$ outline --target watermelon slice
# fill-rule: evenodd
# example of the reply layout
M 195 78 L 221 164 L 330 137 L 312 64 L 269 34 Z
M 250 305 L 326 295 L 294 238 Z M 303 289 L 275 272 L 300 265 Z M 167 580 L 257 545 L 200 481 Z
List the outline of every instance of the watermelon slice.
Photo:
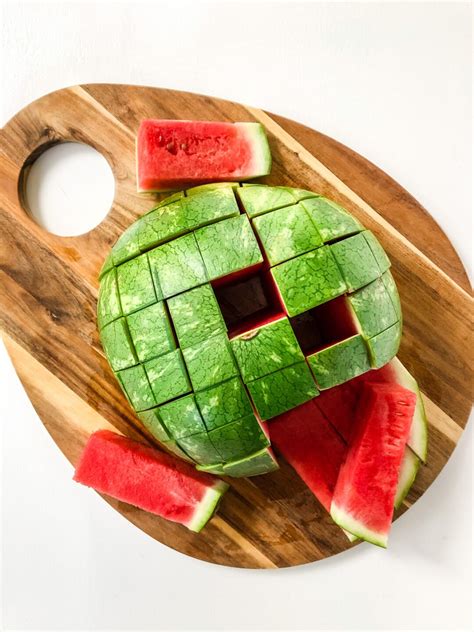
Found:
M 206 182 L 238 181 L 265 175 L 271 172 L 271 156 L 267 138 L 263 126 L 257 122 L 239 123 L 146 119 L 142 121 L 138 131 L 136 147 L 137 157 L 137 187 L 140 192 L 166 191 Z
M 391 525 L 398 482 L 404 451 L 416 405 L 416 394 L 398 385 L 366 383 L 363 388 L 358 408 L 355 432 L 350 444 L 345 462 L 341 466 L 331 505 L 331 516 L 337 524 L 354 535 L 383 547 L 387 546 L 388 535 Z
M 82 454 L 74 475 L 74 480 L 98 491 L 172 521 L 182 524 L 192 531 L 199 532 L 213 515 L 222 496 L 228 487 L 226 483 L 204 472 L 199 472 L 187 463 L 108 430 L 100 430 L 91 435 Z
M 324 507 L 329 511 L 340 468 L 345 458 L 347 450 L 346 445 L 339 435 L 317 407 L 314 400 L 311 400 L 273 419 L 269 424 L 270 437 L 272 444 L 276 449 L 295 470 Z

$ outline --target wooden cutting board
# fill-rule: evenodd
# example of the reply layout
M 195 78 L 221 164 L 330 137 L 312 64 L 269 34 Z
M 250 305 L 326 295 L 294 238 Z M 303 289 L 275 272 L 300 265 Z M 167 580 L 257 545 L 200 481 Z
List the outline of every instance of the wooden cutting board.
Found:
M 243 105 L 189 93 L 142 87 L 103 84 L 76 86 L 54 92 L 32 103 L 16 115 L 0 132 L 0 329 L 18 375 L 48 432 L 71 463 L 75 463 L 90 432 L 102 428 L 114 428 L 137 439 L 153 442 L 133 415 L 108 367 L 98 339 L 95 320 L 98 271 L 111 245 L 128 225 L 153 205 L 154 199 L 136 195 L 134 138 L 140 120 L 144 117 L 240 121 L 257 120 L 266 125 L 275 165 L 266 183 L 300 187 L 319 192 L 343 204 L 380 238 L 393 263 L 393 272 L 401 294 L 405 325 L 400 357 L 420 383 L 430 424 L 428 463 L 421 470 L 400 514 L 421 496 L 443 468 L 460 437 L 467 420 L 471 403 L 472 304 L 467 276 L 453 246 L 431 217 L 409 194 L 375 166 L 337 142 L 300 124 Z M 280 472 L 252 479 L 233 480 L 219 512 L 201 534 L 194 534 L 181 527 L 111 499 L 105 499 L 129 520 L 157 540 L 188 555 L 218 564 L 251 568 L 287 567 L 326 558 L 352 546 L 289 466 L 283 463 Z M 26 213 L 22 191 L 29 165 L 47 148 L 64 140 L 89 144 L 106 156 L 116 179 L 115 199 L 108 215 L 95 229 L 78 237 L 58 237 L 45 231 Z

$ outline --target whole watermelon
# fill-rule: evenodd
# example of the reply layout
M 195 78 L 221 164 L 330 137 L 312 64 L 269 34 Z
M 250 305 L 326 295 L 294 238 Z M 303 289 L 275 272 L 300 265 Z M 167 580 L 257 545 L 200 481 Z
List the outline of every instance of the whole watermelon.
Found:
M 168 450 L 195 463 L 199 469 L 232 476 L 252 476 L 277 469 L 264 422 L 316 397 L 321 390 L 333 387 L 374 368 L 382 367 L 398 353 L 402 323 L 400 302 L 388 258 L 375 236 L 339 205 L 318 194 L 296 188 L 222 183 L 197 187 L 170 196 L 128 228 L 113 247 L 101 271 L 97 323 L 106 356 L 128 400 L 145 426 Z

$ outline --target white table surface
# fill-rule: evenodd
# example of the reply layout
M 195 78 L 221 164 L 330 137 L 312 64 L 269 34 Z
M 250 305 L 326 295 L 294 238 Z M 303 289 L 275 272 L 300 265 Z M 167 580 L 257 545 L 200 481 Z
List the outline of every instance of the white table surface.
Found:
M 13 2 L 3 5 L 0 57 L 0 126 L 22 106 L 44 93 L 69 84 L 104 81 L 153 85 L 215 95 L 262 107 L 300 121 L 342 141 L 386 170 L 428 209 L 453 241 L 467 267 L 471 262 L 471 111 L 470 80 L 471 10 L 468 3 L 411 4 L 395 3 L 192 3 L 37 3 Z M 3 455 L 2 524 L 3 629 L 235 630 L 282 629 L 344 630 L 429 629 L 470 629 L 472 577 L 472 422 L 440 477 L 407 514 L 394 524 L 388 552 L 365 544 L 343 555 L 303 567 L 276 571 L 248 571 L 216 567 L 188 558 L 157 543 L 122 518 L 91 491 L 71 482 L 72 469 L 50 439 L 26 396 L 2 347 L 0 351 L 0 411 Z M 65 204 L 61 229 L 82 224 Z M 107 195 L 100 180 L 92 185 L 98 200 Z M 90 174 L 90 165 L 76 168 L 78 177 Z M 69 175 L 62 188 L 75 184 Z

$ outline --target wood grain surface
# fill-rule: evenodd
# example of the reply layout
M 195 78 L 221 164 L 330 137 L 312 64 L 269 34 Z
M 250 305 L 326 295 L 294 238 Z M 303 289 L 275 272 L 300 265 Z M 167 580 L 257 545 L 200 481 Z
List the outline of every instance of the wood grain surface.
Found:
M 107 364 L 98 337 L 95 319 L 99 269 L 111 245 L 130 223 L 153 206 L 155 198 L 136 194 L 134 139 L 139 122 L 143 117 L 225 120 L 257 120 L 266 125 L 274 161 L 272 175 L 262 180 L 267 183 L 296 186 L 322 193 L 344 205 L 380 238 L 392 261 L 404 312 L 404 334 L 399 356 L 420 383 L 428 416 L 430 433 L 427 465 L 422 468 L 400 514 L 420 497 L 445 465 L 462 433 L 471 407 L 472 371 L 472 303 L 468 280 L 462 265 L 450 242 L 426 211 L 396 182 L 362 157 L 328 137 L 284 118 L 231 102 L 183 92 L 135 86 L 96 84 L 66 88 L 43 97 L 20 111 L 0 132 L 0 327 L 13 364 L 40 418 L 63 453 L 74 465 L 89 434 L 99 428 L 111 427 L 136 439 L 154 443 L 130 409 Z M 125 504 L 106 498 L 126 518 L 157 540 L 184 553 L 206 561 L 238 567 L 273 568 L 297 565 L 331 556 L 352 546 L 290 467 L 282 462 L 280 472 L 251 479 L 234 479 L 218 513 L 200 535 Z M 23 194 L 25 176 L 36 157 L 53 144 L 70 141 L 90 144 L 107 158 L 116 179 L 115 199 L 108 215 L 95 229 L 78 237 L 59 237 L 45 231 L 28 215 Z

